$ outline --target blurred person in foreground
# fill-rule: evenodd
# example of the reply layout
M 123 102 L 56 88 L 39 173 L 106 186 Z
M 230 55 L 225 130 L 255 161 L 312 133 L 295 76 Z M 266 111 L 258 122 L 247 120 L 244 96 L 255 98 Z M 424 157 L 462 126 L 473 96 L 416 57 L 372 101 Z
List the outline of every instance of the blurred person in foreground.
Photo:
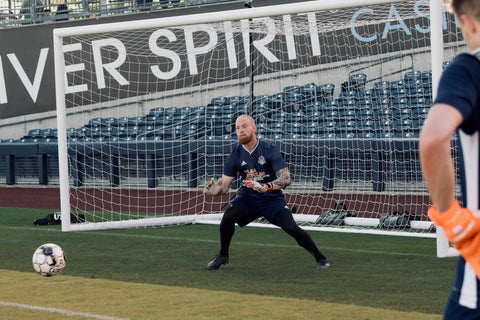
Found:
M 439 85 L 437 95 L 421 131 L 419 145 L 422 170 L 433 205 L 428 211 L 428 215 L 435 225 L 442 228 L 450 242 L 460 253 L 456 274 L 450 293 L 444 314 L 444 319 L 480 319 L 480 210 L 480 171 L 479 167 L 480 131 L 480 0 L 451 0 L 448 4 L 452 13 L 456 14 L 459 25 L 470 52 L 458 55 L 448 66 L 443 73 Z M 459 204 L 455 197 L 455 174 L 451 146 L 451 139 L 456 130 L 460 147 L 459 151 L 463 167 L 461 179 L 463 204 Z
M 235 125 L 238 142 L 225 162 L 222 178 L 215 182 L 213 178 L 206 184 L 204 193 L 215 196 L 224 194 L 228 191 L 238 172 L 241 176 L 242 183 L 237 196 L 225 211 L 220 224 L 220 251 L 207 265 L 207 270 L 214 270 L 229 262 L 229 251 L 230 243 L 235 231 L 235 223 L 242 227 L 259 218 L 263 217 L 271 223 L 279 227 L 296 240 L 299 245 L 312 254 L 316 261 L 318 268 L 323 269 L 330 267 L 330 263 L 327 259 L 319 250 L 308 233 L 297 225 L 293 218 L 292 213 L 286 202 L 283 189 L 291 183 L 290 173 L 281 153 L 270 143 L 255 136 L 256 126 L 253 118 L 247 115 L 241 115 L 236 120 Z

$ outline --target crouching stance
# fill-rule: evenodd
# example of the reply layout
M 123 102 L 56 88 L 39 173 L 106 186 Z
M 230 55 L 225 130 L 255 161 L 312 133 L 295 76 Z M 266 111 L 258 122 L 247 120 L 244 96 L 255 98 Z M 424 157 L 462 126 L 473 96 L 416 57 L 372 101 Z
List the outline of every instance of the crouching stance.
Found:
M 239 144 L 233 150 L 225 162 L 222 178 L 215 182 L 213 178 L 207 182 L 204 193 L 216 196 L 227 192 L 237 173 L 241 175 L 243 182 L 237 196 L 225 211 L 220 224 L 220 251 L 207 265 L 207 270 L 214 270 L 229 262 L 229 247 L 235 231 L 235 223 L 242 227 L 259 218 L 263 217 L 271 223 L 279 227 L 296 240 L 299 245 L 313 255 L 319 268 L 328 268 L 331 264 L 319 250 L 308 233 L 297 225 L 287 204 L 282 190 L 291 183 L 290 172 L 281 154 L 271 143 L 258 139 L 255 134 L 256 127 L 253 119 L 247 115 L 242 115 L 237 118 L 235 125 Z

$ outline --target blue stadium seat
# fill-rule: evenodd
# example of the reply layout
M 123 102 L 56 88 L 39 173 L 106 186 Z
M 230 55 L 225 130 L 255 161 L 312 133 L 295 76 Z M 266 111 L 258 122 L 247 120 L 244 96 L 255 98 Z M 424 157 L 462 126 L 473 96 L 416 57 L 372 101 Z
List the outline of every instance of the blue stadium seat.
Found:
M 368 108 L 363 108 L 365 109 L 360 109 L 356 111 L 356 117 L 362 120 L 370 120 L 374 119 L 375 115 L 374 111 L 372 109 Z
M 390 108 L 392 104 L 390 98 L 378 98 L 372 100 L 372 108 L 376 109 L 389 108 Z
M 390 91 L 390 95 L 393 97 L 399 98 L 403 98 L 407 97 L 408 90 L 407 89 L 405 86 L 403 81 L 392 82 L 389 91 Z
M 149 114 L 157 116 L 163 115 L 164 113 L 165 108 L 163 107 L 158 107 L 150 109 Z
M 235 132 L 234 130 L 234 126 L 235 124 L 231 117 L 227 116 L 220 116 L 216 117 L 211 117 L 206 120 L 210 123 L 208 125 L 207 123 L 207 128 L 211 128 L 211 130 L 208 130 L 207 135 L 216 136 L 220 136 L 229 135 Z
M 357 123 L 353 120 L 343 120 L 336 122 L 335 131 L 335 132 L 340 134 L 341 133 L 345 134 L 346 133 L 355 133 L 357 129 Z
M 112 128 L 111 133 L 110 131 L 110 136 L 113 137 L 120 138 L 124 138 L 128 136 L 128 131 L 127 126 L 120 126 Z
M 399 120 L 402 119 L 412 119 L 413 117 L 411 108 L 408 106 L 404 106 L 403 108 L 393 109 L 392 111 L 392 115 L 393 119 Z
M 243 97 L 241 96 L 230 96 L 225 98 L 225 102 L 223 102 L 227 105 L 238 105 L 243 101 Z
M 192 112 L 194 112 L 196 114 L 201 115 L 205 115 L 206 113 L 206 107 L 204 106 L 198 106 L 194 107 L 191 107 Z
M 367 80 L 367 75 L 363 73 L 359 73 L 355 74 L 352 74 L 349 76 L 348 85 L 349 90 L 352 90 L 356 92 L 363 95 L 363 93 L 365 90 L 365 88 Z
M 317 101 L 323 102 L 332 101 L 334 98 L 335 85 L 330 83 L 326 83 L 328 84 L 322 84 L 317 87 Z
M 336 110 L 328 110 L 323 113 L 325 120 L 326 120 L 330 121 L 339 119 L 339 112 Z
M 406 86 L 411 86 L 416 84 L 421 83 L 422 77 L 422 72 L 418 71 L 411 71 L 404 74 L 404 81 Z
M 223 96 L 219 96 L 221 97 L 216 97 L 211 100 L 210 105 L 217 106 L 221 106 L 225 105 L 227 98 Z
M 423 86 L 427 88 L 431 88 L 432 84 L 432 71 L 425 71 L 421 72 L 421 79 Z
M 40 138 L 41 136 L 41 131 L 43 130 L 39 129 L 32 129 L 28 131 L 27 136 L 33 138 Z
M 339 119 L 346 120 L 354 120 L 356 117 L 356 112 L 355 108 L 349 108 L 345 109 L 341 109 L 341 110 L 338 114 Z
M 317 85 L 313 83 L 309 83 L 300 87 L 300 91 L 303 96 L 304 100 L 305 103 L 309 103 L 312 102 L 317 101 Z
M 120 127 L 128 127 L 130 123 L 128 117 L 121 117 L 117 119 L 117 126 Z
M 284 124 L 283 128 L 283 132 L 288 135 L 295 134 L 300 135 L 305 133 L 306 131 L 305 127 L 299 122 L 288 122 Z
M 387 107 L 388 108 L 381 108 L 375 109 L 375 119 L 383 120 L 386 119 L 390 119 L 393 117 L 393 113 L 392 109 Z

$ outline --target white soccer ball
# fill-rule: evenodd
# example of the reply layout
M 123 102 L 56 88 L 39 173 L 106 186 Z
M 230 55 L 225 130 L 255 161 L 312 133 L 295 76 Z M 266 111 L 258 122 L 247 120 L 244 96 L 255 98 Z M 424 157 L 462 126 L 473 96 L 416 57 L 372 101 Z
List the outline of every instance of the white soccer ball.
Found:
M 33 266 L 36 272 L 43 276 L 53 276 L 58 274 L 65 268 L 66 264 L 66 257 L 64 252 L 61 247 L 55 244 L 48 243 L 42 245 L 36 249 L 33 255 L 32 260 Z

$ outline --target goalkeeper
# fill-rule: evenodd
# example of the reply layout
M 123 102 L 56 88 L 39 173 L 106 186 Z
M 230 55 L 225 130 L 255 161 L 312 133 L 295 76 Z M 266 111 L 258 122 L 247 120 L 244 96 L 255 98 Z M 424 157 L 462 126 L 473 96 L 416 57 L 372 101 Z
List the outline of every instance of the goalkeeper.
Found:
M 460 29 L 470 50 L 470 54 L 460 54 L 446 68 L 439 83 L 438 94 L 423 126 L 419 143 L 422 170 L 433 205 L 428 212 L 430 219 L 438 226 L 442 227 L 447 238 L 461 252 L 455 277 L 444 314 L 444 319 L 480 319 L 480 283 L 479 279 L 480 275 L 480 172 L 479 168 L 480 130 L 480 0 L 450 0 L 450 7 L 457 16 Z M 455 131 L 457 131 L 461 148 L 459 150 L 464 163 L 461 179 L 464 203 L 462 208 L 454 196 L 455 176 L 450 140 Z
M 241 115 L 236 120 L 235 126 L 239 144 L 233 150 L 225 162 L 222 178 L 215 182 L 213 178 L 206 184 L 204 193 L 216 196 L 227 192 L 237 173 L 241 175 L 243 182 L 236 198 L 225 211 L 220 224 L 220 251 L 207 265 L 207 270 L 214 270 L 229 262 L 229 251 L 230 243 L 235 231 L 235 223 L 242 227 L 262 216 L 271 223 L 280 227 L 297 241 L 297 243 L 313 255 L 319 268 L 327 268 L 331 265 L 328 260 L 319 250 L 308 233 L 297 225 L 287 204 L 282 190 L 291 183 L 290 173 L 286 164 L 279 151 L 271 143 L 258 139 L 255 134 L 256 127 L 253 119 L 247 115 Z

